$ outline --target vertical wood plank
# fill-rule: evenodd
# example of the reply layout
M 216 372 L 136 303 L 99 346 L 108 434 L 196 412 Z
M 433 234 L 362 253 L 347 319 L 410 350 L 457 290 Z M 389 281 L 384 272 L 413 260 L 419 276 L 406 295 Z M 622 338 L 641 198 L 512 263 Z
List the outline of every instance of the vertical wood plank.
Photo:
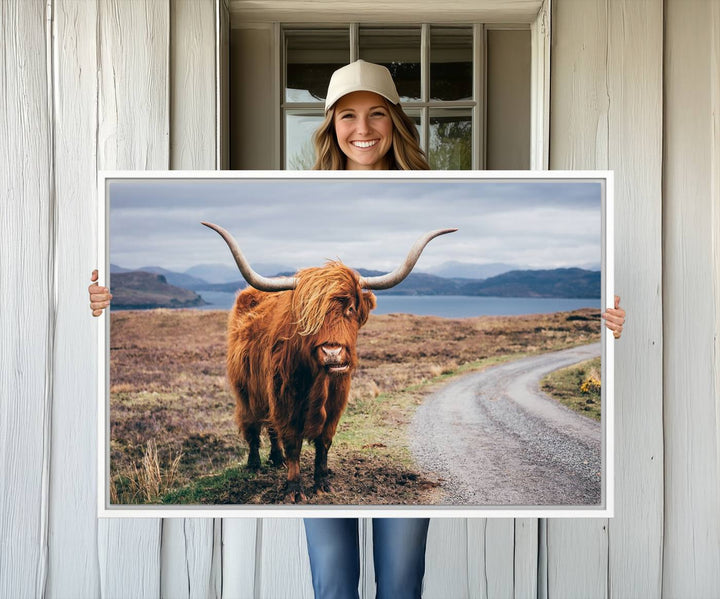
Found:
M 606 80 L 607 32 L 607 0 L 589 0 L 581 2 L 570 0 L 553 0 L 551 8 L 552 12 L 550 146 L 550 169 L 604 169 L 608 167 L 607 146 L 608 130 L 607 123 L 609 103 Z
M 487 599 L 486 560 L 486 543 L 485 543 L 487 523 L 488 519 L 467 519 L 467 546 L 468 556 L 467 560 L 468 566 L 467 576 L 468 596 L 472 599 Z
M 57 321 L 53 376 L 52 447 L 50 493 L 52 504 L 50 515 L 48 597 L 98 597 L 100 593 L 100 578 L 97 554 L 98 525 L 96 512 L 97 408 L 96 358 L 93 349 L 96 345 L 96 322 L 90 314 L 86 289 L 92 269 L 96 267 L 96 201 L 97 47 L 97 4 L 75 0 L 55 0 L 54 5 L 54 113 L 56 217 L 56 299 Z
M 160 546 L 162 531 L 162 520 L 122 519 L 101 519 L 98 528 L 98 556 L 101 586 L 101 598 L 106 599 L 121 599 L 130 597 L 138 599 L 157 599 L 160 595 Z
M 168 63 L 169 6 L 167 2 L 125 2 L 121 0 L 100 0 L 98 4 L 100 62 L 99 79 L 98 164 L 100 169 L 167 169 L 169 164 Z M 144 520 L 101 520 L 99 526 L 99 547 L 102 596 L 107 597 L 156 597 L 160 596 L 161 564 L 160 554 L 162 521 L 158 519 Z
M 548 521 L 548 570 L 547 574 L 548 596 L 572 599 L 579 597 L 604 599 L 609 596 L 607 585 L 608 560 L 607 519 L 583 520 L 561 519 Z
M 213 519 L 200 518 L 192 519 L 168 518 L 163 523 L 161 561 L 161 596 L 168 599 L 193 598 L 202 599 L 220 596 L 215 592 L 218 586 L 216 578 L 220 573 L 213 569 L 214 561 L 215 529 Z
M 212 586 L 208 594 L 212 599 L 221 599 L 223 591 L 223 552 L 222 543 L 223 519 L 213 519 L 213 525 L 214 529 L 213 536 L 213 540 L 210 581 Z
M 485 560 L 488 597 L 513 597 L 514 580 L 515 524 L 514 519 L 488 519 L 486 529 L 486 546 L 489 548 L 486 552 Z
M 663 595 L 670 596 L 712 597 L 720 595 L 720 502 L 720 432 L 718 428 L 720 409 L 720 390 L 717 386 L 718 376 L 717 333 L 720 314 L 720 298 L 716 295 L 718 275 L 717 248 L 719 232 L 715 228 L 720 197 L 718 191 L 717 154 L 720 143 L 718 124 L 718 59 L 720 12 L 714 2 L 669 0 L 665 5 L 665 110 L 664 247 L 665 267 L 663 284 L 665 357 L 664 366 L 665 464 L 665 540 L 663 560 Z
M 538 559 L 539 537 L 539 520 L 530 518 L 517 518 L 514 522 L 514 597 L 533 599 L 538 596 Z
M 578 3 L 571 0 L 552 0 L 551 88 L 550 169 L 608 169 L 608 116 L 610 101 L 607 85 L 607 61 L 608 47 L 607 0 L 596 0 Z M 608 565 L 607 520 L 549 519 L 547 523 L 546 549 L 547 573 L 539 572 L 539 577 L 547 581 L 547 593 L 549 597 L 606 597 Z M 616 394 L 621 396 L 621 390 L 616 388 Z
M 0 348 L 0 597 L 41 597 L 45 587 L 48 502 L 46 483 L 49 467 L 47 446 L 52 377 L 52 329 L 54 319 L 52 234 L 51 139 L 46 53 L 46 17 L 44 0 L 26 2 L 1 2 L 0 7 L 0 64 L 4 65 L 0 85 L 0 161 L 3 171 L 3 182 L 0 189 Z
M 170 0 L 170 117 L 171 121 L 170 140 L 170 169 L 211 170 L 216 167 L 216 72 L 215 10 L 214 0 Z
M 99 169 L 135 169 L 140 170 L 167 169 L 169 165 L 169 84 L 168 61 L 169 7 L 168 2 L 126 2 L 122 0 L 98 0 L 98 11 L 100 54 L 99 86 L 98 161 Z
M 170 0 L 170 165 L 172 169 L 205 170 L 214 169 L 216 158 L 216 76 L 215 11 L 214 0 Z M 212 519 L 173 519 L 165 520 L 163 526 L 161 568 L 161 595 L 170 598 L 193 597 L 216 597 L 216 590 L 221 587 L 221 556 L 213 552 L 216 528 Z
M 313 592 L 304 526 L 302 519 L 264 518 L 261 523 L 262 533 L 258 560 L 259 564 L 256 568 L 256 583 L 255 592 L 257 597 L 270 597 L 278 599 L 313 599 Z
M 610 594 L 617 597 L 660 596 L 662 592 L 663 494 L 662 358 L 663 354 L 662 314 L 662 106 L 663 4 L 661 0 L 650 0 L 640 3 L 630 0 L 608 2 L 609 168 L 615 172 L 615 285 L 628 315 L 628 327 L 615 347 L 615 487 L 616 515 L 608 524 Z
M 423 598 L 428 599 L 441 599 L 447 597 L 455 597 L 459 599 L 464 599 L 470 596 L 468 586 L 468 569 L 476 566 L 469 563 L 469 544 L 473 541 L 468 534 L 467 520 L 463 518 L 437 518 L 430 520 L 426 552 L 426 570 L 423 585 Z
M 467 519 L 467 573 L 454 584 L 454 589 L 467 580 L 467 592 L 463 595 L 475 599 L 485 599 L 497 597 L 514 597 L 516 585 L 516 548 L 515 519 Z M 523 583 L 531 588 L 535 585 L 535 579 Z M 521 546 L 525 560 L 529 554 L 526 547 Z M 537 545 L 537 536 L 533 542 Z M 527 597 L 533 595 L 527 594 L 522 596 Z M 452 543 L 458 543 L 453 539 Z
M 252 598 L 261 596 L 256 592 L 255 576 L 257 560 L 257 547 L 260 541 L 258 537 L 261 533 L 262 519 L 223 519 L 222 524 L 222 595 L 223 599 L 229 599 Z

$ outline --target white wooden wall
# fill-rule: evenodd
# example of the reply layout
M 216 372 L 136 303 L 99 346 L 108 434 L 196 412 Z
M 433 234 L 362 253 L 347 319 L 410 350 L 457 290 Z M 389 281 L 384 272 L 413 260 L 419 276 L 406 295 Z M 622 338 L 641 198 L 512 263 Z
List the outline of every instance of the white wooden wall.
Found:
M 720 596 L 720 440 L 720 192 L 720 3 L 676 0 L 667 5 L 665 78 L 667 89 L 665 99 L 665 176 L 663 184 L 664 275 L 663 279 L 664 339 L 665 539 L 663 557 L 663 587 L 668 596 Z
M 95 516 L 96 456 L 96 321 L 90 318 L 85 289 L 96 260 L 96 169 L 214 169 L 222 162 L 224 107 L 218 94 L 216 36 L 228 26 L 225 0 L 6 0 L 0 3 L 2 78 L 0 82 L 0 538 L 0 597 L 311 597 L 303 524 L 297 520 L 97 520 Z M 611 520 L 434 520 L 430 527 L 425 597 L 720 597 L 720 216 L 720 2 L 700 0 L 553 0 L 551 67 L 551 168 L 613 169 L 616 173 L 616 284 L 630 319 L 616 350 L 616 517 Z M 363 560 L 363 590 L 372 595 L 372 559 Z M 362 534 L 368 557 L 370 534 Z
M 554 0 L 551 83 L 551 168 L 615 170 L 615 285 L 629 316 L 627 329 L 615 350 L 616 517 L 609 521 L 550 521 L 548 525 L 549 596 L 618 597 L 658 597 L 662 589 L 663 505 L 663 388 L 661 175 L 662 171 L 662 107 L 663 3 L 659 1 L 616 0 L 575 2 Z

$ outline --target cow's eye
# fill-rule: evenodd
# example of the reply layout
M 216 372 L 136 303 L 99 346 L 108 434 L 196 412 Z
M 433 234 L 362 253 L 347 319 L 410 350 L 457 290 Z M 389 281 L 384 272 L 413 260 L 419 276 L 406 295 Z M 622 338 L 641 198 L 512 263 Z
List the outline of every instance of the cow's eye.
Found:
M 356 311 L 354 306 L 352 305 L 351 305 L 347 308 L 346 313 L 348 316 L 352 316 L 354 315 Z

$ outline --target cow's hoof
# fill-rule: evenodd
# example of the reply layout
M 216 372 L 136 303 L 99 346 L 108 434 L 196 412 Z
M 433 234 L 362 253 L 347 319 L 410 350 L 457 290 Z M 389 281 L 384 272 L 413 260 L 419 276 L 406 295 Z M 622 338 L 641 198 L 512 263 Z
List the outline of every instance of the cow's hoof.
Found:
M 259 455 L 255 456 L 251 455 L 248 459 L 246 466 L 248 470 L 254 471 L 258 471 L 261 467 L 261 463 Z
M 286 486 L 284 499 L 284 503 L 288 503 L 295 504 L 305 502 L 308 500 L 302 489 L 299 483 L 295 482 L 288 482 Z
M 316 494 L 331 493 L 333 490 L 327 478 L 323 478 L 325 479 L 315 480 L 314 491 Z
M 286 463 L 282 452 L 275 453 L 271 452 L 269 458 L 269 463 L 274 467 L 282 467 L 286 465 Z
M 306 496 L 301 490 L 296 492 L 291 492 L 285 495 L 284 499 L 284 503 L 289 504 L 295 504 L 304 503 L 308 500 Z

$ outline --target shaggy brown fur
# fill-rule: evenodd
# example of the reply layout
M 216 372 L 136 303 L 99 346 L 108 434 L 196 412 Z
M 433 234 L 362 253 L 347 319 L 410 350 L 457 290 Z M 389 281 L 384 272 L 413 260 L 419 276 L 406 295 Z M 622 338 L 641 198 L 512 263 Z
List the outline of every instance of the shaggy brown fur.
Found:
M 351 376 L 357 365 L 356 345 L 358 330 L 366 321 L 375 304 L 375 295 L 360 288 L 358 274 L 339 262 L 329 262 L 324 267 L 304 269 L 297 273 L 298 283 L 295 290 L 269 293 L 250 288 L 239 293 L 229 317 L 227 363 L 228 378 L 236 400 L 236 422 L 249 446 L 248 467 L 254 469 L 260 466 L 259 439 L 262 426 L 267 424 L 271 443 L 270 461 L 277 466 L 283 463 L 283 448 L 288 467 L 287 494 L 292 502 L 304 500 L 299 471 L 299 456 L 303 439 L 315 441 L 315 490 L 328 491 L 327 453 L 348 398 Z

